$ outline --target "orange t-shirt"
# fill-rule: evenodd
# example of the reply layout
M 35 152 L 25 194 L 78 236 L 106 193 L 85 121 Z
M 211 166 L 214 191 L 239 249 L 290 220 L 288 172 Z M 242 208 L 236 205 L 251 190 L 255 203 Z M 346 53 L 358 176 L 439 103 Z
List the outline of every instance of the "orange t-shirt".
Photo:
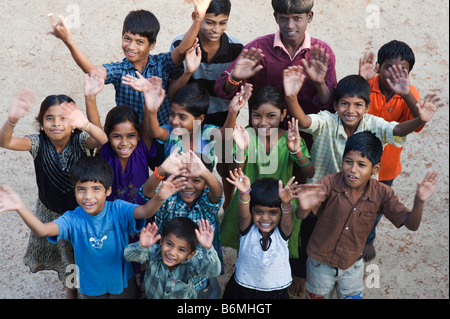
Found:
M 384 95 L 381 92 L 379 82 L 379 75 L 370 80 L 371 92 L 370 96 L 371 102 L 368 113 L 377 116 L 381 117 L 388 121 L 394 121 L 401 123 L 414 118 L 414 117 L 411 113 L 407 104 L 398 94 L 395 94 L 387 103 Z M 400 174 L 401 170 L 400 156 L 401 156 L 402 147 L 396 147 L 390 144 L 387 144 L 384 149 L 381 159 L 381 169 L 378 178 L 381 181 L 386 181 L 394 179 Z M 415 87 L 411 85 L 410 90 L 412 94 L 417 101 L 420 101 L 420 97 L 419 93 Z M 423 126 L 418 129 L 414 132 L 419 132 L 422 130 Z

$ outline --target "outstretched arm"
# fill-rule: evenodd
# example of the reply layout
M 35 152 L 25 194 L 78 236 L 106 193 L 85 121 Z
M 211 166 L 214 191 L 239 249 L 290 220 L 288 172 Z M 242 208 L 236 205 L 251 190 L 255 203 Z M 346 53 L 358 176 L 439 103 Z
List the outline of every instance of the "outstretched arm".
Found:
M 96 95 L 103 89 L 105 80 L 102 72 L 98 68 L 89 74 L 85 74 L 85 83 L 84 90 L 86 109 L 86 114 L 89 121 L 98 127 L 103 129 L 101 122 L 100 117 L 97 106 L 96 99 Z
M 419 227 L 421 222 L 424 204 L 431 196 L 440 180 L 439 178 L 439 174 L 436 170 L 427 172 L 427 173 L 422 182 L 418 182 L 417 185 L 418 185 L 413 208 L 407 219 L 404 224 L 409 230 L 416 231 Z
M 101 69 L 104 73 L 106 79 L 106 70 L 101 66 L 95 66 L 79 48 L 74 42 L 69 28 L 63 16 L 59 16 L 60 20 L 56 24 L 53 18 L 53 14 L 49 12 L 48 16 L 53 30 L 47 33 L 53 35 L 63 41 L 69 50 L 74 60 L 84 73 L 89 73 L 93 70 L 97 68 Z
M 293 117 L 288 123 L 288 138 L 286 144 L 290 152 L 291 156 L 295 161 L 300 168 L 302 174 L 308 178 L 312 178 L 315 173 L 315 168 L 311 160 L 304 154 L 301 146 L 302 142 L 300 134 L 298 128 L 298 120 Z
M 20 216 L 28 227 L 35 233 L 40 237 L 49 236 L 56 236 L 59 234 L 59 230 L 57 224 L 53 222 L 47 223 L 42 223 L 25 205 L 18 194 L 9 186 L 0 187 L 0 212 L 11 211 L 17 211 Z
M 297 186 L 298 186 L 297 182 L 294 182 L 295 177 L 292 177 L 286 184 L 283 188 L 283 182 L 279 179 L 279 196 L 282 202 L 281 207 L 282 213 L 282 217 L 280 223 L 280 227 L 284 234 L 288 236 L 292 233 L 293 227 L 293 205 L 292 201 L 296 192 Z
M 243 173 L 241 168 L 237 168 L 239 169 L 230 170 L 230 178 L 226 177 L 226 179 L 229 183 L 233 185 L 240 191 L 238 208 L 239 210 L 239 215 L 238 224 L 241 231 L 245 230 L 251 223 L 251 214 L 249 206 L 250 200 L 251 182 L 249 178 Z

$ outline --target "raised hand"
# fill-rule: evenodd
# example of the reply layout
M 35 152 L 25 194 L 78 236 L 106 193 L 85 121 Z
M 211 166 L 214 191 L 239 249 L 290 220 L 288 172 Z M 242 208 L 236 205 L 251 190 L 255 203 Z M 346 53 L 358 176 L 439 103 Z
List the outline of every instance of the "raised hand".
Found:
M 243 173 L 241 168 L 236 168 L 238 169 L 230 170 L 230 178 L 226 177 L 226 180 L 231 184 L 235 186 L 239 191 L 243 193 L 248 191 L 251 187 L 251 182 L 249 178 Z
M 229 110 L 235 112 L 235 113 L 239 112 L 246 103 L 247 103 L 251 96 L 253 89 L 253 85 L 249 83 L 247 83 L 242 86 L 241 87 L 241 91 L 234 96 L 229 105 Z
M 194 4 L 195 9 L 194 14 L 195 14 L 195 18 L 199 20 L 203 20 L 206 14 L 206 12 L 212 0 L 192 0 L 192 1 Z
M 22 200 L 18 194 L 8 185 L 4 186 L 0 186 L 0 214 L 1 212 L 12 211 L 16 211 L 22 208 L 24 204 Z
M 286 143 L 286 145 L 291 153 L 299 150 L 301 146 L 301 139 L 298 127 L 298 120 L 294 118 L 292 118 L 288 123 L 288 137 Z
M 408 72 L 406 69 L 402 69 L 400 65 L 392 65 L 388 70 L 390 76 L 386 80 L 391 90 L 396 94 L 403 96 L 407 95 L 410 91 L 410 84 Z
M 303 85 L 304 81 L 306 77 L 302 70 L 304 70 L 302 66 L 291 66 L 284 70 L 283 71 L 283 84 L 286 97 L 287 96 L 294 96 L 298 95 L 299 92 Z
M 295 192 L 294 197 L 298 199 L 298 207 L 303 210 L 309 211 L 317 207 L 325 200 L 327 195 L 326 191 L 326 187 L 322 184 L 299 184 Z
M 294 197 L 296 193 L 298 183 L 294 181 L 295 177 L 293 176 L 289 180 L 283 188 L 283 183 L 280 179 L 279 182 L 279 196 L 283 203 L 290 203 Z
M 194 46 L 187 50 L 185 58 L 185 72 L 191 74 L 195 72 L 199 67 L 201 63 L 202 55 L 201 49 L 198 43 L 198 37 L 195 42 Z
M 420 105 L 420 103 L 417 103 L 417 107 L 419 115 L 418 116 L 421 121 L 425 122 L 429 122 L 432 118 L 438 109 L 444 105 L 443 101 L 442 103 L 440 96 L 439 98 L 436 94 L 427 94 L 424 100 L 423 106 Z
M 94 69 L 90 74 L 85 74 L 84 95 L 87 96 L 96 96 L 104 87 L 105 79 L 103 75 L 103 72 L 98 69 Z
M 159 198 L 164 200 L 168 198 L 174 194 L 175 193 L 183 189 L 187 184 L 186 178 L 182 176 L 174 174 L 170 175 L 167 179 L 162 182 L 156 194 Z
M 320 48 L 317 44 L 311 48 L 310 53 L 310 58 L 308 62 L 306 59 L 301 60 L 305 71 L 310 80 L 314 83 L 324 83 L 325 79 L 328 68 L 329 54 L 325 52 L 325 48 Z
M 89 124 L 89 120 L 87 118 L 80 109 L 76 106 L 74 102 L 64 102 L 60 104 L 60 106 L 65 114 L 66 117 L 72 127 L 76 128 L 84 131 Z
M 214 229 L 207 220 L 202 219 L 199 223 L 199 229 L 195 229 L 195 231 L 199 244 L 203 247 L 209 250 L 212 246 L 214 235 Z
M 29 112 L 33 104 L 36 100 L 36 97 L 32 91 L 28 89 L 25 89 L 17 94 L 14 99 L 11 106 L 10 110 L 8 114 L 8 120 L 11 124 L 15 124 Z
M 187 171 L 185 175 L 187 177 L 194 177 L 201 176 L 208 170 L 199 157 L 191 150 L 190 150 L 184 154 L 186 154 L 185 160 L 186 166 Z
M 372 51 L 367 51 L 369 52 L 365 52 L 362 58 L 360 58 L 359 65 L 359 75 L 363 77 L 367 80 L 369 80 L 376 76 L 378 73 L 378 63 L 377 65 L 376 63 L 374 68 L 375 57 L 375 53 Z
M 171 153 L 158 168 L 158 172 L 163 175 L 172 175 L 176 174 L 177 175 L 184 174 L 185 172 L 186 165 L 185 160 L 183 157 L 183 153 L 179 153 L 180 149 L 178 146 L 174 151 L 171 152 Z
M 249 49 L 243 49 L 235 64 L 234 68 L 231 73 L 231 77 L 236 81 L 245 80 L 253 76 L 260 71 L 263 67 L 259 63 L 264 56 L 261 49 L 251 48 Z
M 161 236 L 158 232 L 158 228 L 155 222 L 150 222 L 143 228 L 140 234 L 139 241 L 140 246 L 145 248 L 153 246 L 156 243 L 160 240 Z
M 233 138 L 234 142 L 239 149 L 243 150 L 247 149 L 249 142 L 249 134 L 245 129 L 244 127 L 236 123 L 235 127 L 233 131 Z
M 416 194 L 417 198 L 423 201 L 425 201 L 429 199 L 433 193 L 440 180 L 438 171 L 434 170 L 435 171 L 428 171 L 425 176 L 422 182 L 418 182 L 417 185 L 418 185 Z
M 67 44 L 71 42 L 72 41 L 72 37 L 71 32 L 63 16 L 59 16 L 59 20 L 56 24 L 53 18 L 53 13 L 49 13 L 48 16 L 53 30 L 48 32 L 47 34 L 51 34 L 60 39 L 65 43 Z

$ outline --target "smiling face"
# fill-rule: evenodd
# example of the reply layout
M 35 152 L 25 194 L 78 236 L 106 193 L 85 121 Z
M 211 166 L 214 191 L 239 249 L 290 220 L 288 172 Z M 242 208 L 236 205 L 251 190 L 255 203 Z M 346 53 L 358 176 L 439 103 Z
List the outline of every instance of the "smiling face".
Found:
M 342 170 L 344 174 L 347 185 L 351 188 L 358 191 L 362 191 L 373 174 L 377 174 L 380 170 L 381 164 L 379 163 L 372 165 L 371 161 L 366 157 L 361 157 L 361 152 L 357 151 L 349 151 L 343 158 L 342 166 Z
M 271 103 L 263 103 L 256 109 L 251 109 L 251 124 L 254 129 L 258 131 L 258 134 L 262 134 L 264 136 L 270 136 L 271 130 L 275 128 L 278 129 L 280 124 L 283 120 L 286 114 L 286 109 L 282 111 Z
M 270 234 L 276 226 L 277 227 L 281 219 L 281 211 L 280 207 L 269 207 L 258 205 L 253 206 L 251 211 L 253 223 L 256 225 L 262 234 Z
M 343 123 L 344 128 L 349 136 L 353 134 L 356 130 L 359 124 L 365 113 L 367 113 L 369 108 L 366 103 L 363 99 L 356 96 L 351 97 L 347 95 L 342 96 L 338 102 L 334 102 L 334 107 L 339 117 Z
M 102 212 L 105 206 L 106 197 L 111 194 L 111 187 L 106 190 L 103 184 L 99 182 L 87 181 L 89 182 L 77 182 L 75 186 L 75 194 L 76 200 L 78 204 L 84 211 L 90 215 L 95 216 Z
M 206 187 L 206 184 L 204 179 L 200 177 L 187 177 L 186 180 L 187 184 L 186 185 L 183 189 L 178 192 L 178 194 L 186 204 L 189 208 L 194 203 L 196 199 L 202 195 Z
M 137 64 L 142 64 L 147 62 L 150 50 L 154 47 L 155 43 L 149 43 L 148 39 L 145 37 L 137 34 L 133 34 L 129 32 L 125 32 L 122 37 L 122 49 L 126 58 L 134 65 Z
M 63 111 L 59 105 L 55 105 L 48 108 L 43 117 L 41 127 L 52 142 L 67 142 L 70 138 L 72 132 L 72 128 L 67 120 L 66 115 Z
M 212 13 L 207 13 L 204 19 L 201 24 L 200 32 L 199 33 L 200 39 L 202 43 L 219 41 L 222 34 L 226 31 L 228 20 L 228 15 L 222 14 L 216 15 Z
M 111 146 L 114 151 L 119 158 L 128 158 L 136 148 L 139 140 L 139 133 L 134 126 L 130 121 L 126 121 L 121 123 L 116 124 L 113 129 L 109 134 L 108 138 Z
M 305 37 L 305 33 L 307 28 L 308 23 L 312 21 L 313 16 L 313 12 L 308 13 L 294 14 L 288 14 L 274 13 L 276 21 L 279 27 L 280 32 L 282 41 L 285 44 L 290 44 L 294 46 L 298 46 L 302 44 Z
M 198 117 L 195 117 L 190 113 L 182 106 L 172 102 L 169 118 L 169 123 L 171 126 L 175 135 L 183 135 L 189 133 L 192 138 L 193 134 L 194 122 L 196 120 L 202 122 L 204 118 L 203 114 Z
M 177 237 L 172 233 L 168 233 L 162 238 L 161 243 L 161 254 L 163 263 L 171 270 L 179 264 L 188 259 L 192 258 L 195 254 L 196 250 L 192 251 L 189 243 L 185 240 Z

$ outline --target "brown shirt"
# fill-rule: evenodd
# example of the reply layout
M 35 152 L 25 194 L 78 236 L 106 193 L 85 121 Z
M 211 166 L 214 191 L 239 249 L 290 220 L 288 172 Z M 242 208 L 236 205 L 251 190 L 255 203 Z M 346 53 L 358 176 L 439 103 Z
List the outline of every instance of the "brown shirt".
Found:
M 325 263 L 333 267 L 347 269 L 360 258 L 367 238 L 381 212 L 398 228 L 402 226 L 410 211 L 399 200 L 392 188 L 371 178 L 364 193 L 356 203 L 351 199 L 350 190 L 346 183 L 342 172 L 325 176 L 317 182 L 326 186 L 328 195 L 316 213 L 317 217 L 317 222 L 308 244 L 307 252 L 309 257 Z

